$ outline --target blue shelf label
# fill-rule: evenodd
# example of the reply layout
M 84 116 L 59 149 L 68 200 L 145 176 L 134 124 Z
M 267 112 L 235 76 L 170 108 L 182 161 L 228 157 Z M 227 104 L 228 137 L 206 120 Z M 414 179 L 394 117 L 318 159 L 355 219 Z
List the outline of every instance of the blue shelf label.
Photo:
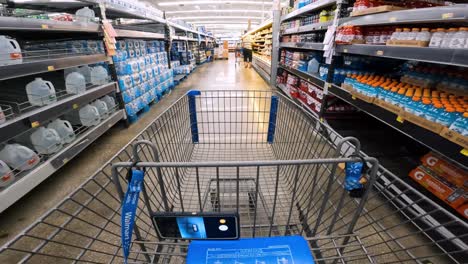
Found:
M 233 240 L 215 240 L 193 241 L 189 246 L 187 258 L 187 264 L 203 263 L 210 264 L 267 264 L 311 264 L 315 263 L 312 257 L 307 241 L 301 236 L 285 236 L 283 237 L 274 237 L 256 238 Z

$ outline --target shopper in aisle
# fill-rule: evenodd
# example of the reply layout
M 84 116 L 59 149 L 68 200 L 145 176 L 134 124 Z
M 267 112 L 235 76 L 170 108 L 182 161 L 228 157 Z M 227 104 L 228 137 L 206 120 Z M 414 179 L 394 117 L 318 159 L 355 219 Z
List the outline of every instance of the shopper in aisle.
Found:
M 246 35 L 242 40 L 243 55 L 244 59 L 244 64 L 245 68 L 251 68 L 252 58 L 252 39 L 251 35 Z

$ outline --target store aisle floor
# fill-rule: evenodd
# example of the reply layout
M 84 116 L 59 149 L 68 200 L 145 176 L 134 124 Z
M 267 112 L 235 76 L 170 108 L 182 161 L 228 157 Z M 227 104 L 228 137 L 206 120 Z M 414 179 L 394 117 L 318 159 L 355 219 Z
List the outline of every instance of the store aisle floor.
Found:
M 234 56 L 231 52 L 229 60 L 219 60 L 201 65 L 168 95 L 155 105 L 139 120 L 127 129 L 122 123 L 115 126 L 56 173 L 50 177 L 15 204 L 0 214 L 0 247 L 23 230 L 74 190 L 75 190 L 89 177 L 150 123 L 174 102 L 190 89 L 209 90 L 265 90 L 270 89 L 269 85 L 262 79 L 254 69 L 246 69 L 239 65 L 235 65 Z

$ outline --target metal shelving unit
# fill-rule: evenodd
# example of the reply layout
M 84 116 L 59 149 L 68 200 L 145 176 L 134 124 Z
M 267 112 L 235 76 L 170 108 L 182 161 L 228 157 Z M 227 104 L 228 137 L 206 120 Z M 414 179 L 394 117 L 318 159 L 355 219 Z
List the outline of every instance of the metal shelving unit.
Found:
M 12 17 L 0 16 L 0 31 L 30 31 L 53 32 L 74 32 L 78 33 L 82 32 L 97 33 L 100 31 L 100 25 L 97 23 L 85 23 L 64 21 L 44 20 L 30 18 Z
M 90 128 L 82 134 L 73 142 L 58 152 L 53 155 L 33 169 L 28 171 L 12 184 L 0 192 L 0 199 L 3 201 L 0 204 L 0 212 L 2 212 L 34 188 L 77 155 L 119 121 L 125 118 L 124 110 L 118 110 L 105 120 L 98 125 Z
M 63 54 L 59 55 L 50 55 L 43 59 L 32 59 L 30 60 L 26 58 L 23 59 L 23 63 L 0 66 L 0 80 L 4 80 L 41 73 L 59 70 L 84 65 L 107 61 L 108 57 L 104 54 L 91 54 L 87 55 L 75 54 Z
M 402 47 L 392 46 L 355 44 L 357 45 L 335 45 L 330 51 L 333 55 L 328 73 L 329 78 L 325 82 L 317 76 L 312 76 L 306 73 L 280 64 L 278 58 L 272 62 L 272 73 L 281 69 L 322 88 L 324 92 L 324 100 L 340 100 L 348 104 L 420 144 L 441 154 L 447 159 L 465 168 L 468 164 L 468 160 L 465 149 L 437 134 L 403 119 L 391 112 L 377 105 L 360 100 L 344 89 L 332 83 L 334 70 L 337 64 L 337 58 L 346 54 L 352 54 L 393 59 L 417 61 L 456 66 L 468 67 L 468 49 L 446 49 L 422 47 Z M 410 222 L 419 231 L 431 240 L 436 242 L 443 253 L 457 255 L 468 248 L 467 241 L 456 237 L 468 231 L 460 217 L 452 210 L 447 210 L 448 206 L 440 206 L 444 202 L 433 200 L 428 196 L 426 190 L 415 189 L 417 185 L 405 175 L 396 175 L 381 166 L 375 189 L 383 198 L 393 200 L 392 204 L 400 211 L 406 222 Z M 468 24 L 468 4 L 442 7 L 405 10 L 351 17 L 338 18 L 337 25 L 371 26 L 388 25 L 409 25 L 420 24 L 425 27 L 436 22 L 459 27 Z M 310 11 L 320 9 L 320 5 L 328 1 L 319 1 L 283 16 L 274 16 L 274 24 L 300 17 Z M 272 33 L 277 35 L 278 39 L 283 35 L 297 34 L 320 29 L 325 29 L 331 22 L 324 25 L 320 23 L 288 29 L 280 32 L 279 28 Z M 273 47 L 279 49 L 314 50 L 324 50 L 324 45 L 313 43 L 280 43 Z M 292 97 L 283 84 L 276 84 L 276 79 L 273 79 L 274 86 L 291 98 Z M 318 114 L 320 118 L 326 117 L 326 112 Z M 424 200 L 424 207 L 418 204 Z M 321 105 L 326 105 L 328 101 L 324 101 Z M 336 1 L 338 6 L 342 1 Z
M 293 19 L 298 17 L 303 16 L 310 12 L 317 10 L 319 10 L 323 8 L 331 5 L 337 2 L 336 0 L 320 0 L 318 1 L 301 8 L 281 17 L 280 20 L 281 22 Z
M 57 117 L 73 109 L 76 109 L 91 102 L 96 99 L 108 94 L 117 90 L 115 81 L 107 84 L 99 86 L 92 86 L 84 93 L 75 95 L 71 95 L 50 105 L 39 107 L 29 112 L 20 115 L 0 125 L 0 142 L 3 142 L 17 135 L 19 131 L 23 131 L 40 126 L 44 122 Z
M 391 58 L 405 60 L 409 60 L 433 63 L 458 66 L 468 67 L 468 49 L 451 49 L 441 48 L 419 47 L 403 47 L 395 46 L 375 45 L 356 44 L 352 45 L 338 45 L 336 48 L 336 52 L 370 56 Z
M 316 43 L 298 42 L 281 42 L 279 46 L 281 48 L 301 49 L 304 50 L 323 50 L 324 48 L 324 44 L 320 43 Z

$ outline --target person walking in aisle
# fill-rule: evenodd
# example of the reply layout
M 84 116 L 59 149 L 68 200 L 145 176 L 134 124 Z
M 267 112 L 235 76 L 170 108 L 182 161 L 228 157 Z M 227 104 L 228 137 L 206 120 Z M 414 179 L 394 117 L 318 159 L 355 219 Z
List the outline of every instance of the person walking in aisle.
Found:
M 252 38 L 249 34 L 242 39 L 243 54 L 244 60 L 244 64 L 245 68 L 251 68 L 252 58 Z

